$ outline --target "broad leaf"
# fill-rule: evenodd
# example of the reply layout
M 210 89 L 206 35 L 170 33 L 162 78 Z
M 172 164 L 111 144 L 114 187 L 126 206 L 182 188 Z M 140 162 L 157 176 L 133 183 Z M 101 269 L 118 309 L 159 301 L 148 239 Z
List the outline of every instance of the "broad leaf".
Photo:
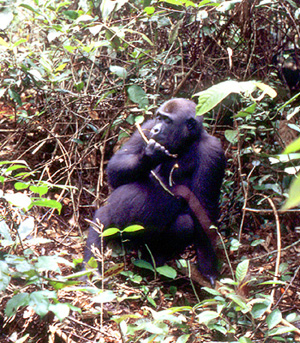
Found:
M 249 265 L 249 260 L 245 260 L 238 264 L 238 265 L 236 269 L 236 278 L 239 284 L 243 281 L 247 274 Z
M 128 95 L 131 101 L 139 105 L 140 108 L 144 108 L 148 106 L 149 104 L 149 102 L 146 94 L 144 90 L 140 86 L 136 85 L 131 85 L 133 86 L 128 87 L 127 91 L 128 93 Z
M 300 176 L 299 176 L 295 178 L 294 179 L 291 184 L 289 191 L 289 197 L 285 203 L 282 208 L 282 210 L 287 210 L 294 207 L 298 206 L 300 203 Z
M 282 315 L 280 310 L 278 309 L 276 309 L 270 313 L 266 319 L 267 324 L 269 329 L 271 329 L 273 328 L 280 323 L 282 319 Z
M 177 273 L 175 269 L 169 266 L 165 265 L 164 266 L 158 267 L 156 269 L 159 274 L 172 279 L 175 279 L 177 275 Z

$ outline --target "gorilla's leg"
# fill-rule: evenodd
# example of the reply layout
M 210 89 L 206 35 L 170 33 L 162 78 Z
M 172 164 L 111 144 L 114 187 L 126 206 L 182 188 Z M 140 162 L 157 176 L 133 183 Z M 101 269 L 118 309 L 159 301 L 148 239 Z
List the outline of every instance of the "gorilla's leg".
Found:
M 217 265 L 217 258 L 211 242 L 200 225 L 198 221 L 192 213 L 184 214 L 178 216 L 175 222 L 171 225 L 169 229 L 164 232 L 160 238 L 148 244 L 158 266 L 164 263 L 180 253 L 189 245 L 194 244 L 197 253 L 198 269 L 202 275 L 209 279 L 212 285 L 213 285 L 218 274 Z
M 103 230 L 112 227 L 116 227 L 121 230 L 132 224 L 141 224 L 146 229 L 136 232 L 123 234 L 122 238 L 130 241 L 128 245 L 134 248 L 149 243 L 149 246 L 161 245 L 163 250 L 167 245 L 168 255 L 175 255 L 172 252 L 173 248 L 169 247 L 170 243 L 170 238 L 164 238 L 164 234 L 166 230 L 178 216 L 182 210 L 183 206 L 182 202 L 164 191 L 158 183 L 150 182 L 142 184 L 136 183 L 123 185 L 114 190 L 110 196 L 107 204 L 96 211 L 94 218 L 94 222 L 99 221 L 103 226 Z M 85 254 L 84 262 L 88 261 L 92 255 L 91 250 L 92 243 L 99 248 L 101 244 L 101 239 L 98 232 L 92 227 L 90 227 Z M 104 240 L 114 239 L 119 237 L 109 237 Z M 177 238 L 174 239 L 176 245 Z

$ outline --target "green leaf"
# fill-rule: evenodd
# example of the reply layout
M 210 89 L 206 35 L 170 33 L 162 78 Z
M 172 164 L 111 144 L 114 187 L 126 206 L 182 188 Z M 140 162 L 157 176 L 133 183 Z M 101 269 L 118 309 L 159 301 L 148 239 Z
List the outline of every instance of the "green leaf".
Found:
M 29 189 L 34 193 L 36 193 L 40 195 L 38 196 L 42 196 L 46 194 L 47 194 L 48 190 L 49 190 L 48 186 L 44 185 L 38 186 L 33 186 L 35 185 L 29 187 Z
M 240 337 L 238 341 L 238 343 L 252 343 L 252 341 L 247 337 Z
M 230 293 L 232 294 L 228 294 L 227 297 L 233 301 L 235 303 L 242 309 L 248 309 L 247 304 L 242 297 L 236 294 Z M 250 311 L 250 306 L 249 309 Z
M 106 21 L 106 20 L 113 11 L 115 9 L 116 5 L 117 2 L 114 2 L 110 0 L 104 0 L 102 1 L 101 2 L 100 9 L 102 16 L 103 20 Z
M 215 330 L 221 333 L 222 333 L 225 337 L 228 332 L 226 328 L 225 327 L 215 323 L 210 323 L 207 325 L 210 330 Z
M 93 25 L 95 26 L 91 26 L 90 25 L 89 30 L 93 36 L 97 35 L 103 28 L 103 25 Z
M 15 315 L 19 307 L 26 306 L 28 305 L 29 301 L 29 294 L 25 292 L 24 293 L 20 293 L 14 296 L 7 302 L 5 310 L 5 315 L 9 317 Z
M 271 163 L 273 164 L 281 162 L 284 163 L 292 161 L 298 159 L 300 159 L 300 153 L 290 153 L 288 154 L 280 154 L 269 158 Z
M 109 290 L 101 290 L 97 296 L 93 298 L 92 299 L 93 302 L 98 303 L 103 303 L 110 302 L 116 299 L 116 296 L 113 291 Z
M 117 75 L 119 77 L 123 79 L 125 79 L 127 76 L 127 72 L 125 68 L 118 66 L 110 66 L 109 68 L 112 73 Z
M 165 265 L 164 266 L 158 267 L 156 269 L 159 274 L 169 278 L 171 279 L 175 279 L 177 275 L 177 273 L 175 269 L 169 266 Z
M 58 213 L 60 214 L 62 207 L 61 203 L 55 200 L 47 199 L 39 198 L 41 199 L 34 200 L 29 207 L 29 209 L 33 207 L 34 206 L 48 207 L 50 208 L 57 209 Z
M 78 48 L 76 47 L 71 46 L 67 45 L 64 45 L 64 50 L 65 48 L 68 52 L 73 53 L 74 53 L 74 51 Z
M 293 152 L 296 152 L 300 150 L 300 137 L 294 141 L 287 146 L 283 153 L 284 154 L 289 154 Z
M 33 276 L 31 275 L 36 274 L 36 272 L 33 265 L 32 265 L 24 258 L 20 258 L 20 259 L 15 261 L 16 267 L 16 269 L 18 272 L 23 274 Z
M 228 141 L 232 144 L 236 144 L 238 141 L 238 130 L 225 130 L 225 137 L 227 140 Z
M 0 37 L 0 45 L 5 47 L 6 48 L 12 49 L 11 48 L 11 44 L 10 44 L 3 39 L 4 38 Z
M 76 20 L 79 16 L 78 12 L 76 11 L 71 10 L 68 10 L 61 12 L 68 18 L 72 20 Z
M 127 90 L 129 98 L 131 101 L 138 104 L 140 108 L 144 108 L 148 106 L 149 104 L 149 102 L 146 94 L 144 90 L 140 86 L 136 85 L 131 85 L 133 86 L 129 86 Z
M 26 166 L 18 164 L 14 164 L 7 168 L 5 172 L 8 173 L 8 172 L 20 169 L 28 168 Z
M 41 15 L 41 13 L 29 5 L 22 3 L 18 6 L 25 8 L 34 13 L 38 15 Z
M 202 323 L 206 325 L 211 321 L 219 317 L 219 314 L 217 312 L 208 310 L 208 311 L 201 312 L 197 317 L 200 324 L 201 323 Z
M 198 104 L 196 108 L 196 115 L 200 116 L 209 111 L 220 103 L 225 98 L 232 93 L 241 93 L 250 94 L 256 89 L 256 85 L 254 81 L 240 82 L 229 80 L 231 81 L 226 81 L 218 84 L 211 87 L 206 90 L 196 94 L 193 96 L 199 96 L 198 100 Z
M 36 268 L 40 271 L 53 271 L 57 273 L 61 273 L 58 263 L 56 259 L 56 256 L 40 256 L 39 255 L 38 260 L 35 264 L 35 268 Z
M 291 332 L 292 332 L 296 329 L 289 327 L 285 326 L 281 326 L 281 327 L 276 328 L 268 332 L 268 336 L 280 335 L 285 334 Z
M 22 160 L 15 160 L 11 161 L 5 160 L 4 161 L 0 161 L 0 165 L 10 164 L 17 163 L 21 163 L 24 164 L 20 167 L 24 167 L 22 166 L 25 165 L 28 167 L 27 162 Z
M 263 302 L 265 303 L 254 304 L 252 309 L 251 312 L 255 320 L 261 317 L 265 312 L 268 308 L 269 306 L 268 302 Z
M 149 6 L 151 7 L 145 7 L 144 10 L 149 16 L 152 15 L 155 11 L 155 7 Z
M 113 49 L 118 50 L 121 44 L 121 42 L 119 38 L 116 33 L 111 29 L 106 29 L 105 34 L 106 39 L 108 40 L 113 48 Z
M 59 273 L 61 272 L 57 261 L 57 256 L 40 256 L 39 255 L 38 260 L 35 264 L 35 268 L 36 268 L 40 271 L 53 271 L 57 273 Z
M 121 231 L 117 228 L 109 228 L 105 230 L 102 234 L 103 237 L 111 236 L 116 234 L 120 232 Z
M 250 245 L 254 247 L 264 243 L 266 241 L 263 239 L 256 239 L 258 240 L 254 240 Z
M 0 238 L 1 236 L 5 239 L 9 241 L 11 241 L 10 231 L 8 226 L 4 220 L 1 220 L 0 223 Z
M 127 227 L 121 232 L 134 232 L 142 230 L 146 230 L 145 229 L 143 226 L 139 225 L 132 225 Z
M 0 17 L 0 29 L 4 31 L 3 32 L 7 29 L 13 20 L 14 18 L 14 10 L 10 3 L 10 6 L 4 6 L 1 8 Z
M 249 264 L 249 260 L 245 260 L 238 264 L 238 265 L 236 269 L 236 278 L 239 285 L 242 281 L 243 281 L 246 276 L 248 272 Z
M 259 285 L 286 285 L 286 282 L 285 281 L 277 280 L 270 280 L 268 281 L 260 282 Z
M 230 245 L 230 250 L 233 251 L 237 251 L 241 245 L 241 244 L 238 240 L 234 238 L 234 239 L 231 240 Z
M 77 138 L 72 138 L 72 142 L 76 142 L 74 143 L 82 145 L 84 144 L 83 141 Z
M 55 70 L 54 72 L 56 73 L 60 71 L 63 71 L 67 65 L 67 63 L 61 63 Z
M 129 29 L 124 30 L 127 32 L 131 32 L 129 33 L 140 35 L 149 45 L 154 46 L 154 44 L 152 42 L 145 34 L 138 31 L 133 30 Z
M 159 335 L 165 335 L 167 334 L 169 329 L 168 325 L 162 322 L 153 323 L 151 322 L 144 322 L 143 324 L 142 322 L 142 327 L 140 329 L 146 330 L 152 334 Z
M 103 20 L 106 21 L 110 15 L 112 13 L 117 11 L 126 4 L 129 0 L 117 0 L 119 1 L 111 0 L 102 0 L 101 3 L 100 8 L 100 12 L 101 10 Z
M 148 296 L 147 297 L 147 301 L 155 308 L 157 306 L 156 303 L 152 297 Z
M 27 40 L 23 38 L 21 39 L 20 39 L 12 45 L 14 46 L 12 47 L 17 47 L 19 45 L 23 43 L 26 43 L 27 41 Z
M 18 93 L 11 89 L 8 89 L 8 93 L 11 99 L 15 101 L 19 106 L 22 106 L 22 101 L 20 95 Z
M 74 86 L 79 93 L 84 87 L 84 83 L 85 82 L 82 81 L 74 83 Z M 91 125 L 87 125 L 91 127 L 93 126 Z
M 300 319 L 300 315 L 299 317 L 298 313 L 294 313 L 296 312 L 287 314 L 286 318 L 285 318 L 288 322 L 292 323 L 296 321 L 299 321 Z
M 6 262 L 2 261 L 0 261 L 0 292 L 5 291 L 10 282 L 11 279 L 8 266 Z
M 142 317 L 141 316 L 136 314 L 124 314 L 126 315 L 116 316 L 111 317 L 111 321 L 112 320 L 118 324 L 120 324 L 122 321 L 133 318 L 133 319 L 137 319 Z
M 254 113 L 256 109 L 256 103 L 254 103 L 252 104 L 246 108 L 240 111 L 235 115 L 233 116 L 234 118 L 241 117 L 246 117 Z
M 4 198 L 10 203 L 15 206 L 17 207 L 26 209 L 29 208 L 32 202 L 30 198 L 26 195 L 22 193 L 16 193 L 12 194 L 5 194 Z
M 178 21 L 177 22 L 174 26 L 173 26 L 169 32 L 169 42 L 170 44 L 174 43 L 174 41 L 178 38 L 178 34 L 179 30 L 183 23 L 183 19 L 182 19 Z
M 202 287 L 202 289 L 209 293 L 210 294 L 211 294 L 215 296 L 218 296 L 222 294 L 218 291 L 218 290 L 206 287 Z
M 28 188 L 30 184 L 28 183 L 20 182 L 16 182 L 14 185 L 15 189 L 18 190 L 23 190 Z
M 33 230 L 34 228 L 34 221 L 33 217 L 29 217 L 22 221 L 20 225 L 19 224 L 18 232 L 21 240 L 25 239 Z
M 142 268 L 150 270 L 154 272 L 154 268 L 153 267 L 150 263 L 143 260 L 136 260 L 132 263 L 136 266 L 140 268 Z
M 50 303 L 50 302 L 44 291 L 31 292 L 28 305 L 32 307 L 32 308 L 39 316 L 43 317 L 47 314 L 49 310 L 48 310 Z
M 70 308 L 69 304 L 63 303 L 57 303 L 55 304 L 50 304 L 49 307 L 49 311 L 53 312 L 57 318 L 61 321 L 66 318 L 69 314 L 70 312 Z
M 289 196 L 287 200 L 284 205 L 283 204 L 282 210 L 287 210 L 294 207 L 298 206 L 300 203 L 300 175 L 297 176 L 299 177 L 294 178 L 292 182 L 288 194 L 289 192 Z
M 164 0 L 165 1 L 164 2 L 174 5 L 178 6 L 182 6 L 183 5 L 183 1 L 179 0 Z M 162 0 L 160 0 L 160 1 L 164 1 Z
M 177 339 L 176 343 L 184 343 L 188 342 L 189 338 L 190 338 L 191 334 L 185 334 L 181 336 Z
M 282 315 L 280 310 L 278 309 L 276 309 L 273 311 L 267 316 L 266 321 L 269 329 L 271 329 L 273 328 L 280 323 L 282 319 Z

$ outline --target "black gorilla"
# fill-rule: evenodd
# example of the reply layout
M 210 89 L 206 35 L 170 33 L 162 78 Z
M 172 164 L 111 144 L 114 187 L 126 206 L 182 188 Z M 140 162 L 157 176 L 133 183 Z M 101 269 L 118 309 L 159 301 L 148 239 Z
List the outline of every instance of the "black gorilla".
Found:
M 137 130 L 125 145 L 110 159 L 107 167 L 108 179 L 113 191 L 108 199 L 107 204 L 96 211 L 94 220 L 98 219 L 103 224 L 105 229 L 112 227 L 124 228 L 132 224 L 139 224 L 144 226 L 145 230 L 123 235 L 123 239 L 129 240 L 132 247 L 141 247 L 146 243 L 154 257 L 158 266 L 183 251 L 185 247 L 194 244 L 197 252 L 198 270 L 213 283 L 217 275 L 217 259 L 211 241 L 198 220 L 199 216 L 192 208 L 198 205 L 190 206 L 186 198 L 176 195 L 176 187 L 180 186 L 189 191 L 202 209 L 204 215 L 214 222 L 218 219 L 219 211 L 218 205 L 221 185 L 224 174 L 225 164 L 224 154 L 220 142 L 205 131 L 202 126 L 202 117 L 195 117 L 195 104 L 191 101 L 183 99 L 173 99 L 166 102 L 159 108 L 155 119 L 146 122 L 142 127 L 143 132 L 149 141 L 145 140 Z M 92 244 L 100 246 L 99 234 L 90 227 L 84 261 L 88 261 L 92 255 L 90 249 Z M 161 182 L 173 193 L 169 193 L 161 184 Z M 162 182 L 154 178 L 152 170 Z

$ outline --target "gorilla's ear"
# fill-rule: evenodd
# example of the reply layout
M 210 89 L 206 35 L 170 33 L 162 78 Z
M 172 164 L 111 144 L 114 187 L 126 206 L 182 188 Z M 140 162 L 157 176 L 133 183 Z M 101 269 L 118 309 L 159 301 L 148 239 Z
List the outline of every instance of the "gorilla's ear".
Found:
M 186 121 L 186 126 L 188 130 L 190 135 L 194 137 L 196 136 L 200 136 L 202 125 L 203 124 L 194 118 L 188 118 Z

